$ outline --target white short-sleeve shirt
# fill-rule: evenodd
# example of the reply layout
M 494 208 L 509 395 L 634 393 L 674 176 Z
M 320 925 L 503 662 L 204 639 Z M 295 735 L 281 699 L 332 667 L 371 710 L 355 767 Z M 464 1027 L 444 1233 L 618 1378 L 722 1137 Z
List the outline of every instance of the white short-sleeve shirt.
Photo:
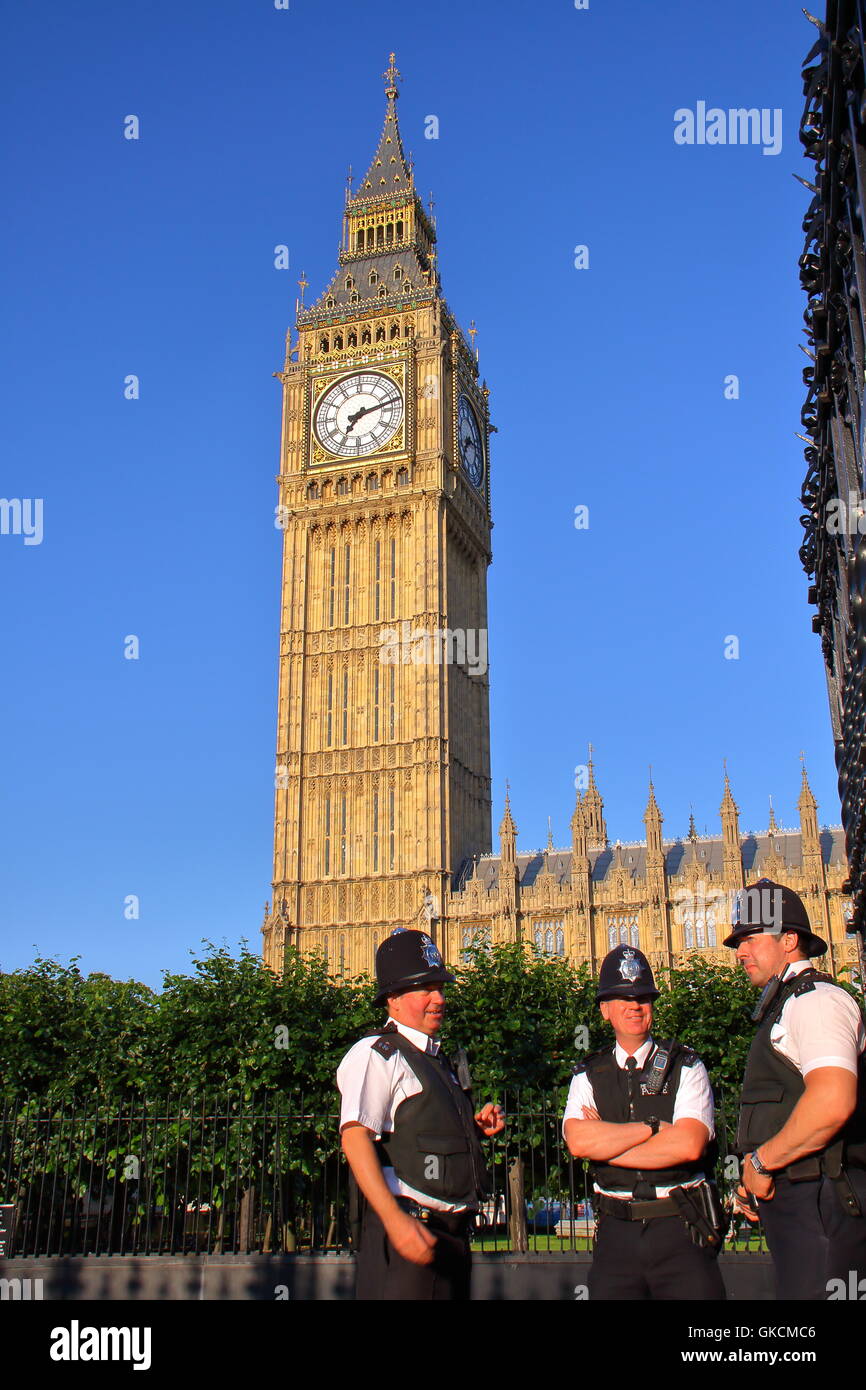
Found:
M 683 1118 L 697 1119 L 708 1129 L 708 1141 L 714 1137 L 714 1103 L 708 1075 L 703 1063 L 698 1058 L 691 1066 L 682 1066 L 674 1105 L 672 1124 Z M 563 1134 L 566 1119 L 584 1120 L 583 1107 L 596 1108 L 593 1088 L 586 1072 L 579 1072 L 572 1080 L 563 1119 Z M 643 1069 L 656 1046 L 651 1036 L 634 1054 L 639 1069 Z M 616 1043 L 614 1054 L 617 1065 L 624 1070 L 628 1054 Z M 672 1189 L 668 1184 L 655 1188 L 657 1197 L 666 1197 Z M 602 1188 L 595 1184 L 595 1191 L 615 1195 L 623 1195 L 609 1188 Z M 680 1186 L 694 1185 L 702 1180 L 703 1175 L 698 1175 Z M 630 1170 L 623 1168 L 624 1184 Z
M 825 981 L 816 981 L 812 990 L 786 1000 L 778 1020 L 770 1030 L 770 1044 L 794 1065 L 804 1077 L 811 1071 L 821 1067 L 837 1067 L 858 1074 L 858 1056 L 866 1047 L 866 1030 L 856 1002 L 845 991 Z M 797 960 L 788 965 L 781 978 L 786 980 L 809 969 L 815 968 L 811 960 Z

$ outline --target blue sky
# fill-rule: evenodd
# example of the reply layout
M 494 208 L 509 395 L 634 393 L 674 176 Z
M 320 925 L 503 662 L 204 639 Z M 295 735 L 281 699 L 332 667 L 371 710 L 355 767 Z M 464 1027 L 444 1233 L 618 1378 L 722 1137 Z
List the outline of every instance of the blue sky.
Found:
M 611 837 L 640 838 L 650 762 L 667 835 L 717 830 L 725 757 L 744 828 L 763 829 L 771 793 L 780 822 L 795 825 L 801 749 L 825 824 L 840 819 L 825 686 L 799 562 L 803 307 L 797 272 L 807 194 L 791 173 L 810 174 L 798 141 L 800 66 L 815 34 L 796 3 L 695 4 L 553 0 L 535 4 L 442 1 L 433 12 L 399 3 L 293 0 L 285 11 L 264 0 L 157 1 L 131 9 L 88 1 L 17 7 L 9 18 L 2 88 L 6 173 L 3 497 L 43 499 L 42 544 L 0 535 L 4 622 L 1 967 L 12 970 L 41 952 L 158 986 L 163 969 L 184 970 L 202 938 L 257 944 L 271 870 L 280 535 L 274 528 L 282 353 L 302 269 L 315 297 L 335 269 L 347 164 L 360 176 L 374 151 L 384 112 L 382 73 L 393 48 L 403 77 L 398 116 L 420 189 L 434 191 L 444 294 L 465 327 L 475 318 L 481 370 L 492 392 L 494 559 L 489 576 L 494 827 L 508 778 L 521 849 L 567 841 L 575 770 L 592 741 Z M 781 110 L 781 151 L 765 155 L 759 145 L 677 145 L 674 111 L 697 106 Z M 273 247 L 289 245 L 290 269 L 275 270 Z M 127 115 L 139 116 L 139 140 L 123 139 Z M 140 399 L 123 398 L 127 375 L 139 376 Z M 140 639 L 139 660 L 123 659 L 128 634 Z M 575 529 L 575 506 L 589 506 L 589 529 Z M 138 920 L 123 916 L 128 894 L 141 900 Z M 589 268 L 575 269 L 575 246 L 589 247 Z M 724 398 L 728 375 L 739 378 L 739 398 Z M 728 637 L 738 637 L 739 659 L 724 658 Z

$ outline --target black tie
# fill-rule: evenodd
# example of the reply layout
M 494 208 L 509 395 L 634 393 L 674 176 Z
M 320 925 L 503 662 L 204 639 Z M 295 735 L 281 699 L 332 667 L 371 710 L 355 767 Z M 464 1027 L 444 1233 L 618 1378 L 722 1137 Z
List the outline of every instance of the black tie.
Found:
M 635 1056 L 628 1056 L 625 1063 L 625 1068 L 627 1072 L 629 1099 L 629 1107 L 630 1119 L 634 1119 L 635 1115 L 634 1106 L 639 1094 L 639 1086 L 637 1074 L 637 1064 Z

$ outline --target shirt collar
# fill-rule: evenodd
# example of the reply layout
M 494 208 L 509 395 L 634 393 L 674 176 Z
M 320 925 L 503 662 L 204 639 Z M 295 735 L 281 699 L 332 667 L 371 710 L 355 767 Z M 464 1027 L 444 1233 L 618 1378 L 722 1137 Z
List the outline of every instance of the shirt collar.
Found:
M 634 1054 L 638 1070 L 643 1069 L 655 1045 L 651 1035 Z M 617 1042 L 614 1053 L 616 1062 L 621 1069 L 625 1069 L 628 1055 Z
M 812 963 L 810 959 L 791 961 L 783 971 L 780 978 L 783 980 L 792 978 L 807 969 L 813 968 Z
M 389 1016 L 389 1021 L 395 1025 L 396 1029 L 419 1049 L 435 1056 L 439 1052 L 440 1042 L 421 1031 L 413 1028 Z

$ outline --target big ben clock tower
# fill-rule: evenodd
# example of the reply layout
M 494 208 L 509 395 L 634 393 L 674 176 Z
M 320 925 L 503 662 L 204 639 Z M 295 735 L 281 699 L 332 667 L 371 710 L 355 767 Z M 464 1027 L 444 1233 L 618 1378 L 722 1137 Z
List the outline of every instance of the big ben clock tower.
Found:
M 287 945 L 326 953 L 332 973 L 346 977 L 372 969 L 376 945 L 397 926 L 422 926 L 444 943 L 442 913 L 454 872 L 468 856 L 489 851 L 491 830 L 486 570 L 491 558 L 487 388 L 479 382 L 475 357 L 442 296 L 437 267 L 435 226 L 419 199 L 401 141 L 396 112 L 398 74 L 392 53 L 386 75 L 386 110 L 382 134 L 366 175 L 347 195 L 338 270 L 316 303 L 297 310 L 297 342 L 288 342 L 284 371 L 278 519 L 283 529 L 273 900 L 263 926 L 265 962 L 279 971 Z

